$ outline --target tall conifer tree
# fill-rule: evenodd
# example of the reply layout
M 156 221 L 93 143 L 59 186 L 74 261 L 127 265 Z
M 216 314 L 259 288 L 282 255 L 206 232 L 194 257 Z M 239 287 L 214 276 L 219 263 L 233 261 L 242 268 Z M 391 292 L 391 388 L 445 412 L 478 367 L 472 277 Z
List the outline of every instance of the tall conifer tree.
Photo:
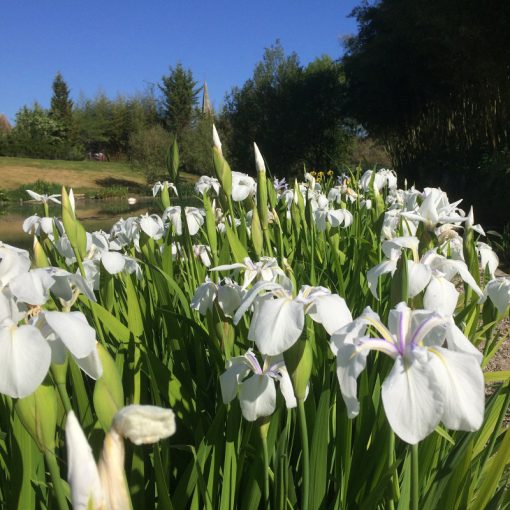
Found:
M 200 90 L 197 86 L 197 82 L 193 78 L 191 70 L 187 70 L 179 63 L 173 68 L 171 67 L 168 75 L 162 77 L 162 83 L 159 87 L 163 95 L 162 102 L 162 115 L 164 123 L 168 130 L 176 134 L 177 138 L 180 138 L 181 134 L 191 123 L 193 116 L 193 111 L 197 107 Z
M 57 72 L 53 81 L 52 86 L 53 94 L 51 99 L 50 116 L 61 123 L 67 136 L 71 135 L 72 127 L 72 113 L 73 103 L 69 96 L 70 96 L 70 91 L 60 72 Z

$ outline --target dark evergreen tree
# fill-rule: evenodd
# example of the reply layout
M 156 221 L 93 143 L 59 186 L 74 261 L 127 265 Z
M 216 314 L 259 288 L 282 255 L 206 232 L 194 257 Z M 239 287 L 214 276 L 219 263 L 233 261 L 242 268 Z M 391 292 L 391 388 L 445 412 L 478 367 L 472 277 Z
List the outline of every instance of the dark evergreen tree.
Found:
M 161 114 L 165 127 L 179 138 L 183 132 L 192 122 L 194 111 L 198 104 L 198 97 L 201 89 L 197 87 L 197 83 L 193 78 L 191 70 L 186 70 L 179 62 L 174 68 L 170 67 L 170 71 L 168 75 L 162 77 L 162 82 L 159 86 L 163 96 L 161 102 Z
M 55 77 L 52 84 L 53 95 L 51 99 L 50 116 L 55 120 L 61 123 L 67 135 L 70 135 L 72 128 L 72 115 L 73 103 L 70 97 L 70 91 L 60 72 L 58 72 Z

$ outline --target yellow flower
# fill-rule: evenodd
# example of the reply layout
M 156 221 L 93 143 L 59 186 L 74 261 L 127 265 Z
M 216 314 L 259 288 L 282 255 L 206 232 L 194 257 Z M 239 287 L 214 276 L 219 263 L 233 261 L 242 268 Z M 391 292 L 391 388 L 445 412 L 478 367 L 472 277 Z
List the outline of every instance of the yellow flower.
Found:
M 327 175 L 331 177 L 331 176 L 335 175 L 334 174 L 333 170 L 328 170 Z

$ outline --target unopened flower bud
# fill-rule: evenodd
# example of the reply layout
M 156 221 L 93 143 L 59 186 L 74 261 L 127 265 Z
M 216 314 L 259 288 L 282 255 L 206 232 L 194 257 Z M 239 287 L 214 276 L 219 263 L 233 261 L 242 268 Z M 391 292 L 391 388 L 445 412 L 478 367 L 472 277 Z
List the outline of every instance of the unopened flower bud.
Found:
M 214 147 L 218 150 L 221 155 L 222 153 L 222 145 L 216 128 L 214 124 L 213 125 L 213 141 Z
M 255 159 L 257 172 L 265 172 L 266 170 L 264 161 L 259 149 L 256 143 L 254 142 Z
M 131 405 L 123 408 L 116 414 L 113 420 L 112 427 L 118 434 L 128 439 L 136 445 L 143 444 L 153 443 L 170 436 L 174 434 L 176 429 L 175 420 L 175 416 L 172 410 L 148 405 Z

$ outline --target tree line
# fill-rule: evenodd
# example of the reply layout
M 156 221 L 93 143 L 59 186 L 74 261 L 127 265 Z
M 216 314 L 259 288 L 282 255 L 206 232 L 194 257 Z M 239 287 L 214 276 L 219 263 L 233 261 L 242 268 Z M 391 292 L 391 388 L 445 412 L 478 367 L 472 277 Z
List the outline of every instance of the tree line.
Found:
M 70 97 L 70 90 L 60 72 L 54 77 L 50 107 L 46 110 L 38 104 L 22 107 L 16 115 L 14 127 L 0 120 L 0 155 L 72 159 L 82 159 L 101 152 L 111 159 L 128 159 L 152 178 L 165 169 L 165 153 L 175 137 L 178 142 L 183 170 L 201 174 L 211 172 L 212 123 L 216 122 L 232 167 L 249 173 L 253 167 L 252 142 L 256 140 L 269 163 L 279 175 L 290 175 L 303 170 L 303 165 L 312 168 L 332 168 L 347 163 L 353 141 L 354 125 L 344 112 L 345 77 L 341 63 L 325 56 L 318 58 L 306 66 L 302 66 L 296 53 L 286 55 L 279 41 L 265 49 L 262 60 L 255 67 L 252 77 L 241 88 L 232 88 L 219 112 L 213 111 L 206 87 L 197 83 L 191 71 L 181 64 L 171 67 L 158 84 L 135 96 L 111 99 L 100 93 L 93 99 L 81 97 L 74 103 Z

